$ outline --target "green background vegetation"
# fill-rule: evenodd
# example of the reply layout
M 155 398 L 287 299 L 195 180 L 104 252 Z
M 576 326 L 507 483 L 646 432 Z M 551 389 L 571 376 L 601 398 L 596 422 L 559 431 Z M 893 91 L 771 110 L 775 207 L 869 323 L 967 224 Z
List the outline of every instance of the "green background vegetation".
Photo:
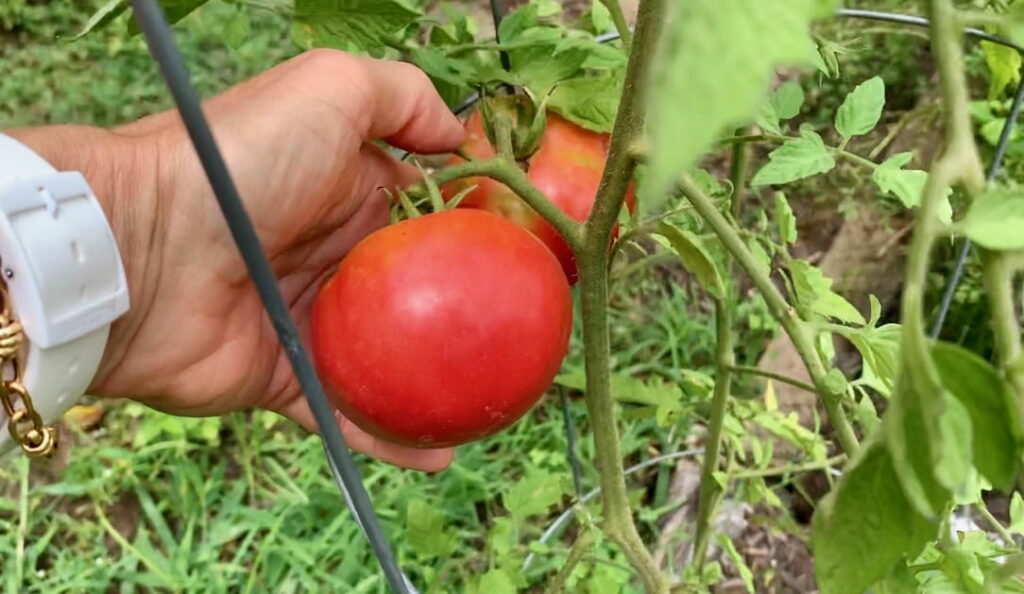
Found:
M 183 592 L 383 592 L 384 586 L 369 552 L 331 480 L 317 439 L 268 413 L 244 412 L 213 419 L 182 419 L 163 415 L 132 403 L 109 403 L 101 428 L 75 434 L 69 463 L 59 472 L 20 457 L 0 466 L 0 587 L 11 593 L 178 591 Z M 559 394 L 554 391 L 526 418 L 499 436 L 460 448 L 451 468 L 435 476 L 400 470 L 359 457 L 369 491 L 402 564 L 418 583 L 432 584 L 435 591 L 499 593 L 538 582 L 563 562 L 569 536 L 539 546 L 539 535 L 572 499 Z M 112 126 L 170 107 L 168 97 L 142 41 L 116 26 L 70 42 L 101 2 L 35 2 L 0 0 L 0 127 L 70 122 Z M 683 448 L 691 434 L 690 418 L 706 414 L 715 335 L 710 304 L 679 281 L 677 268 L 657 264 L 655 274 L 621 274 L 613 287 L 612 361 L 624 398 L 623 448 L 629 464 Z M 208 97 L 297 53 L 287 20 L 270 11 L 217 1 L 192 14 L 175 29 L 199 92 Z M 874 35 L 852 29 L 826 32 L 845 44 L 840 79 L 805 78 L 808 94 L 807 121 L 825 125 L 854 84 L 879 73 L 890 90 L 888 110 L 909 110 L 931 82 L 921 77 L 919 64 L 928 58 L 925 41 L 918 34 Z M 980 321 L 987 319 L 974 264 L 956 299 L 947 337 L 986 355 L 991 340 Z M 677 504 L 667 498 L 672 465 L 660 465 L 629 477 L 644 537 L 653 542 L 658 531 L 656 521 Z M 627 592 L 628 567 L 610 547 L 601 547 L 578 568 L 580 592 Z M 753 365 L 775 328 L 759 299 L 739 304 L 740 364 Z M 822 196 L 821 207 L 840 210 L 847 193 L 819 179 L 804 190 Z M 596 485 L 592 444 L 584 436 L 578 445 L 586 490 Z M 578 327 L 563 371 L 568 385 L 583 372 Z M 579 435 L 588 435 L 583 406 L 574 393 L 569 406 Z M 754 482 L 742 496 L 756 503 L 773 498 L 763 482 Z M 757 407 L 760 384 L 746 379 L 736 391 Z M 1017 139 L 1006 169 L 1017 173 L 1024 165 L 1024 147 Z M 538 558 L 517 584 L 515 568 L 530 551 Z M 806 537 L 806 528 L 777 518 L 773 528 Z M 660 405 L 674 414 L 663 424 L 655 417 Z M 970 64 L 979 77 L 985 73 L 976 53 Z M 932 279 L 936 290 L 945 279 L 940 269 Z M 1006 103 L 1001 97 L 994 104 L 997 115 Z M 892 3 L 863 3 L 878 9 Z

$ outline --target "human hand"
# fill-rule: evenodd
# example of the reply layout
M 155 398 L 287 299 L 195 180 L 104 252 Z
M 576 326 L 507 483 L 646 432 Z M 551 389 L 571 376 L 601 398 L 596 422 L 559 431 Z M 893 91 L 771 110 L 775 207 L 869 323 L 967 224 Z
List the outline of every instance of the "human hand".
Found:
M 132 398 L 162 411 L 189 416 L 208 416 L 251 407 L 273 410 L 315 431 L 313 418 L 230 235 L 176 111 L 168 111 L 111 131 L 77 127 L 57 127 L 11 132 L 60 169 L 80 170 L 93 187 L 114 229 L 125 265 L 132 305 L 128 314 L 114 324 L 104 359 L 89 393 L 103 396 Z M 311 305 L 318 288 L 349 249 L 366 235 L 388 222 L 388 203 L 382 188 L 397 188 L 418 181 L 417 170 L 397 161 L 369 142 L 378 138 L 400 148 L 424 153 L 449 151 L 462 143 L 462 129 L 421 71 L 407 64 L 356 57 L 331 50 L 317 50 L 298 56 L 204 103 L 204 110 L 304 340 L 309 336 Z M 416 450 L 382 442 L 337 416 L 351 447 L 392 464 L 432 471 L 446 467 L 452 450 Z

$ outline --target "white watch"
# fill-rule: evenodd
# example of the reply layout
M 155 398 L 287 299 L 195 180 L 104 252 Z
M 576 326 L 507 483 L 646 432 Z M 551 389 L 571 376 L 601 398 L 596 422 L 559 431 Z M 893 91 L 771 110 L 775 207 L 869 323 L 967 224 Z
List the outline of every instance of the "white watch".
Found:
M 13 317 L 22 325 L 25 339 L 22 348 L 23 384 L 44 424 L 55 422 L 82 397 L 94 377 L 106 345 L 111 323 L 128 310 L 129 300 L 124 269 L 113 233 L 97 200 L 83 176 L 77 172 L 59 172 L 24 145 L 0 133 L 0 274 L 7 287 Z M 17 445 L 9 433 L 7 416 L 0 407 L 0 455 Z

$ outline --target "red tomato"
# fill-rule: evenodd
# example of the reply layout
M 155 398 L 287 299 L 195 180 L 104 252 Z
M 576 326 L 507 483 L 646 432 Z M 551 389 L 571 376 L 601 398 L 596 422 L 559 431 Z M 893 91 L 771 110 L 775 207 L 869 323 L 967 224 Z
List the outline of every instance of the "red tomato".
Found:
M 485 438 L 515 422 L 539 400 L 556 374 L 567 349 L 572 313 L 570 290 L 556 259 L 538 240 L 506 220 L 484 211 L 456 209 L 422 216 L 381 229 L 364 239 L 343 259 L 336 274 L 323 286 L 313 306 L 312 343 L 316 364 L 327 391 L 340 411 L 365 431 L 389 441 L 415 447 L 451 446 Z
M 528 180 L 574 221 L 582 222 L 588 217 L 592 209 L 606 160 L 610 136 L 589 131 L 553 113 L 549 113 L 546 128 L 537 150 L 528 161 Z M 505 186 L 489 178 L 467 178 L 447 185 L 441 190 L 448 200 L 461 190 L 472 185 L 479 186 L 463 198 L 458 206 L 490 211 L 499 214 L 532 232 L 556 255 L 570 283 L 574 285 L 578 278 L 577 267 L 571 250 L 555 229 Z M 475 111 L 467 122 L 467 140 L 463 147 L 467 155 L 478 159 L 492 158 L 495 154 L 483 128 L 480 113 Z M 634 200 L 632 184 L 626 197 L 627 207 L 632 211 Z M 462 162 L 456 156 L 450 163 Z M 616 226 L 612 237 L 618 236 Z

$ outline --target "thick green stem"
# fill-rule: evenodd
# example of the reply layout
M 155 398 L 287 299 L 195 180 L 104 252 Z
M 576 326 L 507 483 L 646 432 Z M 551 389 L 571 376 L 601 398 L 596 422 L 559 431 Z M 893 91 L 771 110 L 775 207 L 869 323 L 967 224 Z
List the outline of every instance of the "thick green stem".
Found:
M 858 448 L 857 438 L 842 406 L 843 391 L 833 391 L 826 380 L 828 373 L 815 348 L 813 340 L 806 323 L 800 320 L 770 278 L 768 271 L 764 270 L 742 240 L 736 228 L 732 226 L 707 195 L 690 178 L 684 178 L 680 183 L 679 187 L 716 234 L 723 245 L 746 272 L 764 299 L 770 311 L 788 335 L 807 369 L 817 392 L 821 397 L 830 421 L 833 426 L 839 446 L 846 453 L 852 455 Z
M 588 527 L 584 527 L 582 533 L 577 537 L 570 550 L 565 564 L 561 567 L 556 575 L 545 589 L 545 594 L 560 594 L 564 591 L 567 580 L 575 568 L 593 546 L 595 543 L 592 530 Z
M 618 0 L 601 0 L 601 3 L 607 8 L 610 13 L 615 26 L 619 34 L 623 45 L 628 51 L 632 43 L 632 34 L 630 30 L 622 8 Z
M 704 566 L 715 511 L 727 486 L 719 484 L 714 475 L 718 471 L 724 424 L 731 388 L 732 369 L 735 362 L 731 309 L 726 299 L 717 299 L 715 308 L 716 324 L 716 374 L 712 405 L 701 475 L 695 543 L 693 559 L 698 569 Z
M 1013 365 L 1022 355 L 1021 336 L 1021 327 L 1017 312 L 1014 291 L 1014 280 L 1021 271 L 1019 267 L 1021 259 L 1010 253 L 993 253 L 988 255 L 983 280 L 992 313 L 993 327 L 998 361 L 1018 395 L 1018 408 L 1024 413 L 1024 374 Z
M 631 150 L 643 136 L 646 111 L 645 90 L 657 47 L 660 28 L 665 18 L 666 0 L 642 0 L 639 8 L 636 29 L 619 109 L 611 137 L 608 157 L 591 214 L 583 227 L 583 240 L 574 249 L 579 268 L 586 383 L 585 397 L 596 450 L 596 464 L 602 489 L 603 529 L 606 535 L 622 549 L 649 594 L 668 593 L 668 580 L 657 568 L 636 529 L 627 495 L 616 417 L 615 403 L 610 391 L 610 345 L 608 323 L 608 249 L 611 231 L 616 221 L 636 164 Z
M 936 239 L 940 234 L 939 207 L 945 196 L 947 188 L 962 181 L 970 194 L 978 194 L 984 185 L 984 174 L 974 141 L 968 106 L 969 100 L 964 70 L 960 25 L 957 20 L 955 10 L 950 0 L 929 0 L 930 32 L 933 52 L 938 66 L 946 134 L 946 150 L 932 168 L 924 189 L 909 251 L 907 273 L 902 302 L 903 322 L 902 357 L 905 368 L 916 369 L 934 384 L 938 383 L 938 374 L 931 359 L 923 315 L 925 294 L 931 262 L 931 251 Z
M 738 221 L 741 214 L 743 202 L 746 194 L 746 185 L 748 164 L 749 160 L 747 143 L 737 143 L 732 146 L 730 165 L 730 179 L 732 186 L 731 206 L 730 211 L 733 219 Z M 737 136 L 741 136 L 748 131 L 742 128 L 736 131 Z M 731 259 L 729 263 L 731 277 L 731 270 L 735 265 Z
M 581 225 L 568 217 L 529 182 L 526 176 L 513 162 L 500 158 L 474 161 L 459 164 L 436 171 L 431 175 L 433 182 L 440 186 L 455 180 L 472 177 L 487 177 L 500 182 L 507 186 L 556 229 L 573 249 L 577 250 L 581 243 Z
M 586 386 L 585 397 L 596 450 L 595 462 L 602 490 L 604 534 L 621 547 L 649 593 L 667 592 L 667 580 L 658 570 L 638 534 L 628 499 L 615 411 L 615 403 L 610 391 L 610 346 L 607 309 L 608 303 L 607 252 L 603 251 L 578 258 L 581 286 L 582 324 L 586 373 Z
M 594 207 L 586 224 L 588 245 L 594 251 L 607 249 L 609 236 L 624 201 L 626 192 L 637 164 L 633 150 L 643 137 L 647 110 L 646 94 L 649 86 L 650 72 L 658 46 L 661 26 L 667 15 L 666 0 L 643 0 L 639 6 L 635 38 L 626 72 L 622 96 L 611 136 L 607 161 L 596 196 Z

